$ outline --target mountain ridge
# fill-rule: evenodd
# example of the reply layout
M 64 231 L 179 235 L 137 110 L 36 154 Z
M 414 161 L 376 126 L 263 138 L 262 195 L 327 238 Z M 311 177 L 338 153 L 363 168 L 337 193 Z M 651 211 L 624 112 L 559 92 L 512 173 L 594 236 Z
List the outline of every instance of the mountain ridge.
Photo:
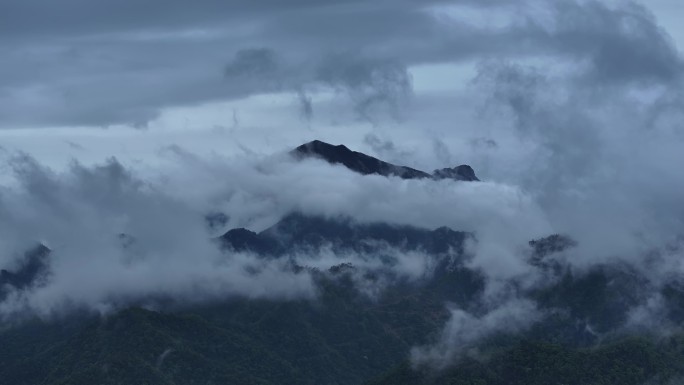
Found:
M 291 213 L 270 227 L 258 233 L 242 228 L 230 229 L 219 238 L 223 246 L 238 251 L 247 251 L 262 255 L 276 256 L 284 254 L 288 251 L 310 248 L 319 248 L 325 245 L 330 245 L 337 249 L 361 252 L 373 249 L 378 241 L 388 246 L 408 250 L 424 250 L 429 253 L 445 253 L 452 250 L 463 254 L 465 240 L 473 236 L 472 234 L 443 227 L 432 230 L 411 226 L 380 222 L 372 223 L 358 223 L 349 217 L 339 217 L 331 218 L 313 215 L 304 215 L 300 213 Z
M 564 251 L 578 246 L 568 235 L 554 234 L 527 242 L 520 250 L 531 276 L 543 278 L 540 284 L 529 285 L 511 281 L 511 295 L 529 301 L 544 315 L 523 331 L 494 330 L 465 348 L 482 353 L 486 360 L 457 355 L 444 357 L 446 367 L 440 372 L 412 365 L 411 356 L 414 347 L 440 346 L 457 309 L 484 324 L 499 305 L 487 297 L 489 276 L 474 264 L 469 242 L 478 243 L 477 234 L 444 228 L 429 229 L 403 224 L 358 221 L 353 217 L 311 215 L 304 209 L 289 213 L 260 233 L 237 227 L 214 239 L 228 259 L 235 252 L 245 252 L 256 258 L 280 258 L 287 273 L 309 274 L 315 298 L 271 299 L 229 294 L 197 303 L 180 298 L 152 295 L 125 303 L 106 316 L 79 310 L 52 321 L 33 318 L 15 325 L 0 322 L 0 374 L 1 382 L 20 385 L 107 384 L 194 384 L 198 383 L 382 385 L 421 384 L 501 385 L 506 384 L 544 385 L 554 383 L 606 385 L 615 383 L 641 385 L 660 375 L 664 381 L 683 374 L 684 332 L 665 339 L 629 329 L 633 309 L 641 308 L 653 286 L 638 270 L 618 264 L 596 264 L 581 270 L 573 268 Z M 293 150 L 297 158 L 316 157 L 359 173 L 411 179 L 477 180 L 473 169 L 466 165 L 438 170 L 430 174 L 408 167 L 398 166 L 340 146 L 314 141 Z M 50 249 L 42 245 L 19 256 L 9 270 L 0 270 L 0 307 L 6 294 L 23 295 L 51 280 Z M 674 325 L 684 325 L 684 285 L 676 280 L 655 292 L 662 300 L 662 316 Z M 206 216 L 207 235 L 223 229 L 231 221 L 227 214 L 215 213 Z M 123 251 L 136 247 L 135 234 L 116 235 Z M 401 273 L 407 262 L 422 264 L 413 276 Z M 317 262 L 322 252 L 328 253 L 323 264 Z
M 313 140 L 297 147 L 289 153 L 298 159 L 314 157 L 324 160 L 331 164 L 340 164 L 355 172 L 365 175 L 375 174 L 388 177 L 392 176 L 404 179 L 432 179 L 437 180 L 448 179 L 472 182 L 480 181 L 470 165 L 461 165 L 451 168 L 445 168 L 436 170 L 431 174 L 420 170 L 405 166 L 396 165 L 348 148 L 344 145 L 334 145 L 318 140 Z

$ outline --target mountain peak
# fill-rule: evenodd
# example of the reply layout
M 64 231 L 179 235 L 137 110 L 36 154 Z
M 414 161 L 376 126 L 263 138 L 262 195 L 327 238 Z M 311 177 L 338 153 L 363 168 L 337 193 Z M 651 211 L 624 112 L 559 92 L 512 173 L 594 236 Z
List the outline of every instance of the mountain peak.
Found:
M 364 175 L 375 174 L 385 176 L 397 176 L 404 179 L 410 179 L 431 178 L 430 174 L 408 167 L 395 165 L 378 159 L 359 152 L 353 151 L 343 145 L 333 145 L 319 140 L 315 140 L 304 144 L 294 149 L 292 153 L 298 158 L 311 157 L 315 157 L 320 158 L 332 164 L 341 164 L 353 171 L 357 172 Z
M 452 179 L 462 181 L 479 181 L 472 167 L 468 165 L 460 165 L 455 167 L 451 168 L 438 169 L 433 172 L 433 177 L 436 179 Z
M 300 158 L 314 157 L 322 159 L 332 164 L 340 164 L 355 172 L 365 175 L 373 174 L 385 176 L 395 176 L 404 179 L 421 179 L 426 178 L 438 180 L 445 179 L 451 179 L 461 181 L 480 181 L 475 175 L 474 169 L 467 165 L 462 165 L 452 168 L 446 168 L 438 170 L 431 174 L 410 167 L 395 165 L 362 153 L 354 151 L 343 145 L 334 145 L 318 140 L 313 141 L 300 145 L 291 152 L 295 157 Z

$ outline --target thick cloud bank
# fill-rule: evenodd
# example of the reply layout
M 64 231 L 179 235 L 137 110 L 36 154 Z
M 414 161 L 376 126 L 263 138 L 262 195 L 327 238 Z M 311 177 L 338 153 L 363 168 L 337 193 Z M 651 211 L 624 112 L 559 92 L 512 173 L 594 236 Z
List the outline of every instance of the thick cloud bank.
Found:
M 226 228 L 244 226 L 258 230 L 271 225 L 287 212 L 298 211 L 307 214 L 332 216 L 347 215 L 362 221 L 376 221 L 434 228 L 447 224 L 454 228 L 506 232 L 516 227 L 513 221 L 526 216 L 537 228 L 535 234 L 543 233 L 546 225 L 525 212 L 534 212 L 534 205 L 513 188 L 492 184 L 472 184 L 443 181 L 406 181 L 396 178 L 362 176 L 317 160 L 297 162 L 285 155 L 263 160 L 238 159 L 202 161 L 183 153 L 178 159 L 178 166 L 166 174 L 144 182 L 114 160 L 102 166 L 86 167 L 75 163 L 67 172 L 56 173 L 25 157 L 14 158 L 11 164 L 17 183 L 2 190 L 2 267 L 12 271 L 19 267 L 19 255 L 39 241 L 51 249 L 49 274 L 37 285 L 27 290 L 13 292 L 0 308 L 5 315 L 27 310 L 47 315 L 69 308 L 88 307 L 102 311 L 131 302 L 142 302 L 149 297 L 170 297 L 187 301 L 200 301 L 234 296 L 276 298 L 313 298 L 315 289 L 307 272 L 295 272 L 288 260 L 267 260 L 245 253 L 222 252 L 207 227 L 205 213 L 224 212 L 230 216 Z M 377 268 L 378 261 L 363 255 L 336 255 L 319 252 L 295 256 L 298 264 L 325 269 L 340 262 L 351 262 L 363 269 Z M 417 279 L 429 274 L 427 255 L 401 253 L 395 269 L 400 276 Z M 528 226 L 518 238 L 525 239 L 533 234 Z M 498 208 L 488 202 L 497 202 Z
M 361 118 L 372 119 L 377 112 L 395 114 L 403 110 L 413 87 L 408 69 L 417 65 L 477 61 L 483 59 L 509 60 L 548 58 L 574 63 L 588 69 L 584 80 L 615 85 L 625 82 L 670 82 L 678 80 L 681 64 L 671 42 L 645 7 L 630 1 L 510 1 L 435 0 L 418 2 L 402 0 L 321 2 L 232 1 L 224 4 L 211 0 L 162 2 L 157 0 L 141 3 L 134 0 L 90 2 L 78 0 L 64 0 L 47 4 L 39 1 L 9 0 L 4 2 L 0 23 L 0 49 L 3 53 L 0 71 L 0 127 L 127 124 L 143 126 L 167 107 L 192 105 L 215 100 L 237 99 L 265 92 L 293 92 L 302 103 L 302 115 L 309 118 L 316 110 L 307 95 L 324 90 L 340 93 Z

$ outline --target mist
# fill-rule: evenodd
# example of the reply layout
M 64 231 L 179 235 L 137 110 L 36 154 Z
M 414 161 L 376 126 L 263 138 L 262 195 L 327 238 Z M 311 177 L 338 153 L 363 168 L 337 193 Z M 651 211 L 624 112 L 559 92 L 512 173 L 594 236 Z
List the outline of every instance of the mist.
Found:
M 360 269 L 353 281 L 363 295 L 378 299 L 394 279 L 429 280 L 434 268 L 434 256 L 397 249 L 385 251 L 397 256 L 397 263 L 389 268 L 368 255 L 322 249 L 275 259 L 220 249 L 214 238 L 234 227 L 262 231 L 290 213 L 407 225 L 433 230 L 442 226 L 474 234 L 467 246 L 467 267 L 483 275 L 487 286 L 476 310 L 445 304 L 452 316 L 432 344 L 413 348 L 413 364 L 440 368 L 476 350 L 477 342 L 496 334 L 524 332 L 545 315 L 528 296 L 532 290 L 551 286 L 560 279 L 530 263 L 529 241 L 553 234 L 568 235 L 577 245 L 552 256 L 560 265 L 580 274 L 599 266 L 618 266 L 638 275 L 645 289 L 630 314 L 624 330 L 673 330 L 659 293 L 666 284 L 682 284 L 684 228 L 684 129 L 683 61 L 675 40 L 647 5 L 631 1 L 500 1 L 476 2 L 379 2 L 376 8 L 353 0 L 346 11 L 299 2 L 301 13 L 293 14 L 271 3 L 268 20 L 260 23 L 259 6 L 240 2 L 224 7 L 205 1 L 180 28 L 175 24 L 177 8 L 168 7 L 147 36 L 130 37 L 142 30 L 142 18 L 117 15 L 104 31 L 93 22 L 66 29 L 76 14 L 44 24 L 34 31 L 13 22 L 0 24 L 16 32 L 15 39 L 0 39 L 0 46 L 11 52 L 0 72 L 15 75 L 0 92 L 0 125 L 14 129 L 22 127 L 50 130 L 52 126 L 129 126 L 150 128 L 149 137 L 166 136 L 164 115 L 170 109 L 221 101 L 243 101 L 266 95 L 290 99 L 286 115 L 265 102 L 256 109 L 274 117 L 268 122 L 230 112 L 234 127 L 217 136 L 226 142 L 201 152 L 183 141 L 149 151 L 145 159 L 119 157 L 103 162 L 80 162 L 76 154 L 67 168 L 56 167 L 39 154 L 7 149 L 2 152 L 3 185 L 0 189 L 0 268 L 12 271 L 21 265 L 21 254 L 39 242 L 50 248 L 49 271 L 34 287 L 11 291 L 0 305 L 0 319 L 29 314 L 51 319 L 81 308 L 105 315 L 130 304 L 151 304 L 162 297 L 189 304 L 237 298 L 316 301 L 317 289 L 312 273 L 292 266 L 307 266 L 323 271 L 336 264 L 351 263 Z M 482 182 L 469 183 L 361 175 L 318 159 L 294 160 L 286 152 L 312 138 L 345 144 L 387 161 L 428 170 L 466 163 L 472 165 Z M 23 43 L 42 48 L 31 52 L 33 68 L 44 68 L 56 55 L 67 57 L 34 84 L 21 63 Z M 68 51 L 103 53 L 92 42 L 110 42 L 112 56 L 141 55 L 139 64 L 116 60 L 108 66 Z M 421 83 L 420 66 L 455 65 L 461 80 L 440 75 Z M 239 31 L 228 33 L 213 15 L 226 12 L 245 18 Z M 205 218 L 211 213 L 224 213 L 228 220 L 222 228 L 208 229 Z M 391 270 L 373 285 L 361 278 L 366 271 Z M 86 142 L 80 150 L 119 156 L 114 145 L 90 149 Z M 86 83 L 75 68 L 88 68 L 95 80 Z M 355 34 L 339 34 L 354 22 L 360 25 Z M 64 40 L 43 42 L 40 38 L 55 33 Z M 15 1 L 13 6 L 25 13 L 32 10 Z M 219 151 L 230 143 L 242 151 Z M 130 236 L 132 243 L 123 246 L 120 235 Z M 208 111 L 197 107 L 197 122 Z M 191 131 L 187 138 L 200 137 L 203 133 Z M 183 36 L 170 44 L 168 36 Z

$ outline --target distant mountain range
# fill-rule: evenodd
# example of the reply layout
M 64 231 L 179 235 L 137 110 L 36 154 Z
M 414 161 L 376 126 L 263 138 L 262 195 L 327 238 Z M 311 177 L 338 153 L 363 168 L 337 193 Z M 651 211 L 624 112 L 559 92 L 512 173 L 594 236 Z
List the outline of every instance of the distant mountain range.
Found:
M 223 253 L 246 253 L 255 258 L 288 261 L 293 274 L 310 274 L 318 293 L 316 300 L 260 300 L 230 297 L 195 306 L 161 297 L 154 311 L 131 306 L 104 318 L 81 312 L 60 320 L 47 321 L 37 318 L 17 324 L 0 325 L 0 383 L 19 385 L 164 384 L 288 384 L 385 385 L 420 384 L 443 385 L 654 384 L 684 378 L 684 335 L 677 328 L 684 323 L 684 287 L 675 281 L 654 289 L 641 272 L 623 264 L 599 264 L 576 270 L 561 256 L 578 245 L 572 238 L 557 234 L 531 241 L 519 251 L 530 269 L 546 280 L 544 286 L 515 281 L 507 283 L 508 295 L 532 301 L 543 316 L 533 326 L 516 334 L 497 332 L 439 371 L 410 365 L 411 348 L 437 342 L 454 308 L 480 317 L 488 313 L 486 273 L 473 266 L 468 244 L 478 242 L 477 235 L 448 228 L 429 229 L 390 223 L 362 223 L 349 216 L 325 217 L 292 212 L 261 233 L 242 228 L 229 230 L 214 240 Z M 478 182 L 473 169 L 466 165 L 427 172 L 388 163 L 344 147 L 313 140 L 291 151 L 296 158 L 316 157 L 361 174 L 410 179 L 451 179 L 461 182 Z M 40 245 L 20 256 L 14 268 L 0 271 L 0 307 L 11 292 L 29 290 L 50 281 L 50 249 Z M 646 294 L 656 292 L 662 307 L 657 316 L 673 325 L 672 333 L 654 338 L 647 332 L 634 332 L 625 327 L 635 307 L 648 301 Z M 301 254 L 316 256 L 324 252 L 373 259 L 375 270 L 332 258 L 329 266 L 310 267 L 296 258 Z M 400 258 L 418 256 L 431 263 L 427 275 L 411 280 L 392 273 Z M 222 229 L 229 221 L 230 213 L 214 213 L 205 218 L 210 229 Z M 136 235 L 118 234 L 122 249 L 132 247 Z M 376 296 L 368 296 L 361 287 L 382 287 Z

